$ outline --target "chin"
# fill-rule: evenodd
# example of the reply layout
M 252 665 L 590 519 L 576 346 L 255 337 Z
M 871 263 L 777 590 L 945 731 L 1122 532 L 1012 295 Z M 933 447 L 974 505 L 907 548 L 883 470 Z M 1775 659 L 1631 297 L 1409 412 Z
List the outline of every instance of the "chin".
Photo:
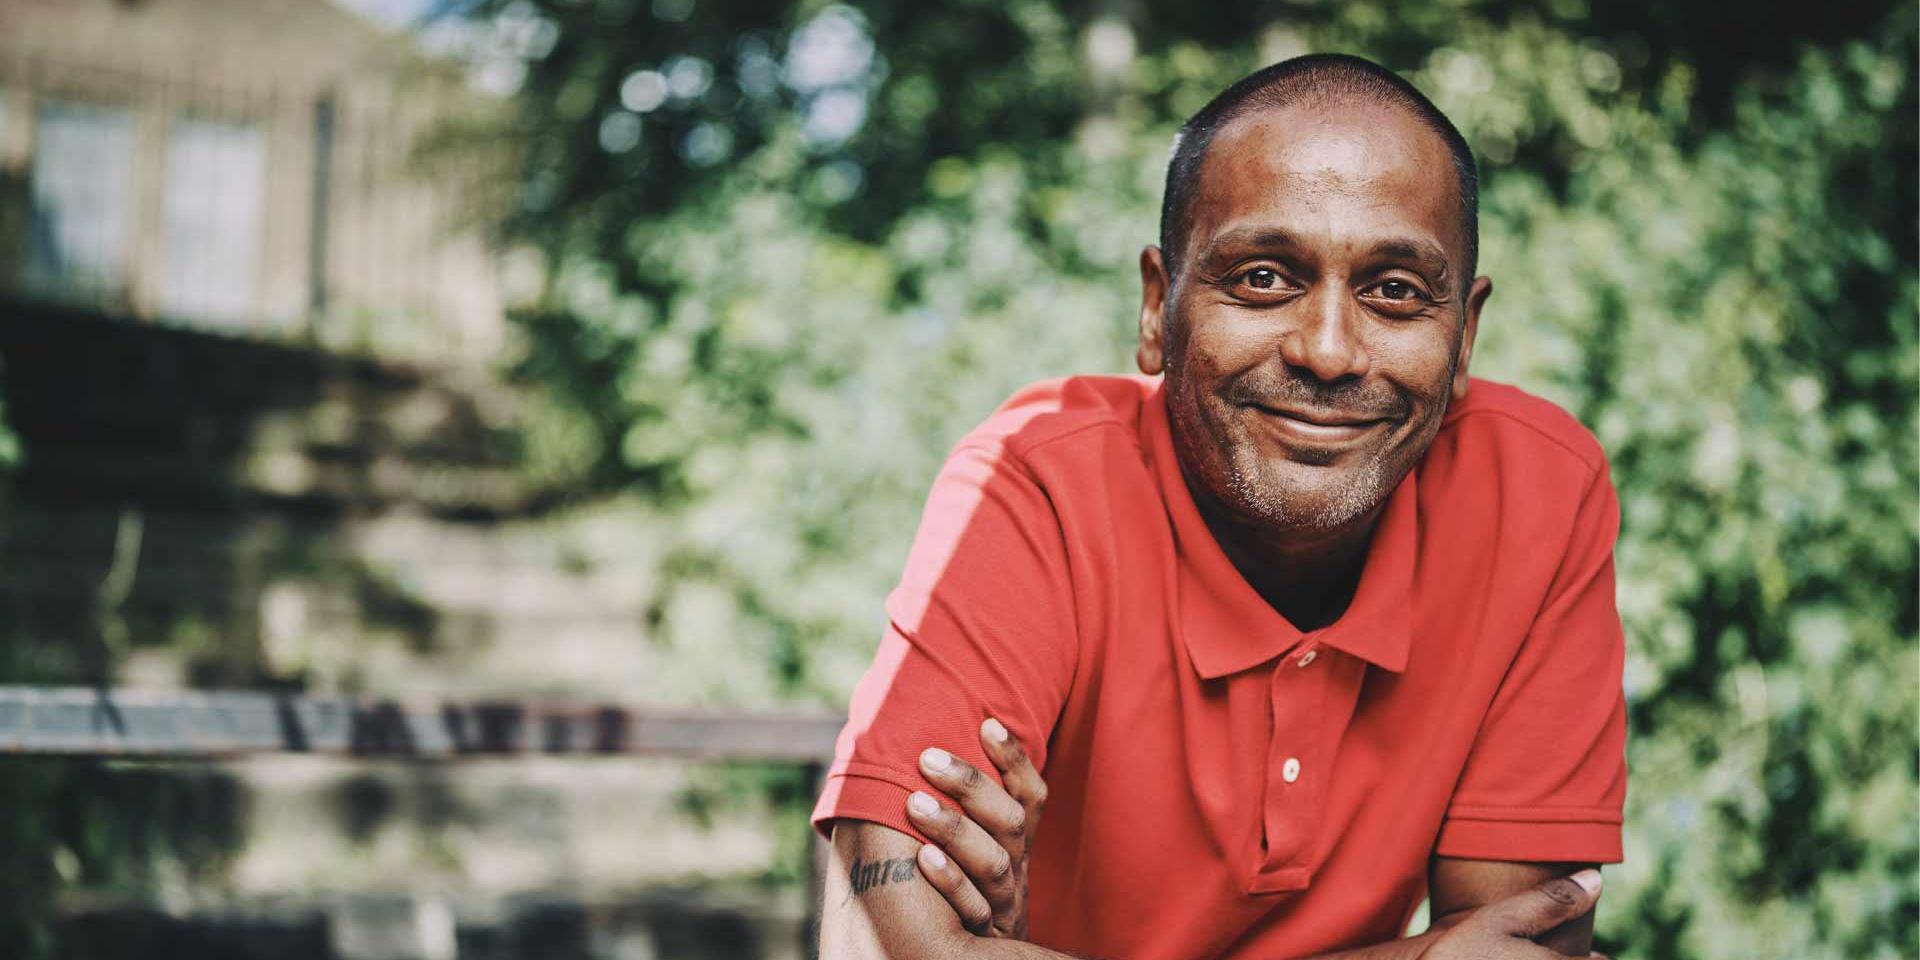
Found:
M 1233 470 L 1226 499 L 1249 519 L 1262 527 L 1332 532 L 1353 522 L 1383 504 L 1392 489 L 1385 458 L 1374 457 L 1341 469 L 1296 461 L 1243 464 Z

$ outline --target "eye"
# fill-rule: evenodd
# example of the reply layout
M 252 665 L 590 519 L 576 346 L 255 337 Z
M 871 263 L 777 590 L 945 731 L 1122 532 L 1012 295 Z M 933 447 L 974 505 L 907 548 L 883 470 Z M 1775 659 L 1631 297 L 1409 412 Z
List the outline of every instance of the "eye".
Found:
M 1378 286 L 1379 295 L 1388 300 L 1401 301 L 1413 300 L 1421 298 L 1420 292 L 1412 284 L 1398 280 L 1387 280 Z
M 1408 279 L 1390 277 L 1381 280 L 1362 290 L 1359 295 L 1377 311 L 1388 316 L 1410 319 L 1424 315 L 1435 301 L 1418 283 Z
M 1238 273 L 1230 273 L 1221 283 L 1229 294 L 1249 303 L 1260 305 L 1274 305 L 1290 301 L 1301 289 L 1301 285 L 1278 266 L 1255 265 L 1238 268 Z

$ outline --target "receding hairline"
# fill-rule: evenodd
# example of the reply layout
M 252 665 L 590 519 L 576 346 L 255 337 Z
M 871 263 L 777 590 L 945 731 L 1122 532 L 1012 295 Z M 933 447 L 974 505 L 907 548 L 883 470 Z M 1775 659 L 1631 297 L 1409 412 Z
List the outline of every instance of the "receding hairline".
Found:
M 1294 148 L 1327 136 L 1363 158 L 1360 162 L 1373 164 L 1370 176 L 1398 179 L 1409 175 L 1430 183 L 1432 162 L 1448 163 L 1447 150 L 1415 119 L 1389 105 L 1331 100 L 1300 100 L 1281 105 L 1251 109 L 1221 123 L 1194 170 L 1182 228 L 1182 255 L 1200 259 L 1209 244 L 1222 238 L 1213 231 L 1244 232 L 1249 228 L 1224 221 L 1202 224 L 1201 211 L 1218 206 L 1220 191 L 1233 191 L 1236 175 L 1230 171 L 1250 154 L 1257 154 L 1256 165 L 1265 166 Z M 1409 122 L 1422 132 L 1397 136 L 1421 138 L 1402 152 L 1378 142 L 1366 143 L 1384 124 Z M 1460 251 L 1448 251 L 1450 230 L 1431 235 L 1425 228 L 1410 228 L 1415 234 L 1442 242 L 1441 252 L 1449 262 Z M 1276 123 L 1274 115 L 1299 111 L 1306 116 Z M 1441 185 L 1437 188 L 1455 194 L 1458 185 Z M 1415 244 L 1430 254 L 1432 243 L 1421 241 Z M 1458 196 L 1449 196 L 1445 202 L 1458 206 Z M 1292 173 L 1306 172 L 1290 162 Z M 1359 106 L 1359 112 L 1344 109 Z
M 1190 236 L 1198 187 L 1212 144 L 1223 130 L 1254 115 L 1296 107 L 1320 107 L 1359 103 L 1401 113 L 1438 138 L 1454 166 L 1456 198 L 1461 213 L 1466 277 L 1472 277 L 1477 266 L 1478 172 L 1470 148 L 1449 119 L 1416 88 L 1395 73 L 1362 58 L 1337 54 L 1312 54 L 1272 64 L 1227 88 L 1187 121 L 1176 136 L 1169 162 L 1161 213 L 1160 242 L 1168 271 L 1178 274 Z

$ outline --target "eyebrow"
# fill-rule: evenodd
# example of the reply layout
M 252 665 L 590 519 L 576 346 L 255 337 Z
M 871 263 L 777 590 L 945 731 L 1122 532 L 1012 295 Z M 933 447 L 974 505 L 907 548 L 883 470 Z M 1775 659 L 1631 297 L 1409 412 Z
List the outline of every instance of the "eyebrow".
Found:
M 1435 271 L 1438 276 L 1445 277 L 1448 272 L 1448 260 L 1443 250 L 1437 245 L 1428 241 L 1410 238 L 1394 238 L 1377 243 L 1369 252 L 1369 256 L 1415 261 L 1425 264 Z
M 1210 239 L 1201 252 L 1207 255 L 1223 248 L 1236 247 L 1250 247 L 1266 249 L 1279 248 L 1299 248 L 1302 244 L 1293 233 L 1277 228 L 1245 227 L 1227 231 Z
M 1447 277 L 1449 261 L 1443 249 L 1431 241 L 1410 237 L 1387 238 L 1374 244 L 1365 254 L 1370 258 L 1394 259 L 1417 262 L 1429 268 L 1439 277 Z M 1203 258 L 1223 249 L 1250 247 L 1258 249 L 1301 248 L 1303 244 L 1296 235 L 1284 229 L 1264 227 L 1247 227 L 1230 230 L 1211 239 L 1201 252 Z

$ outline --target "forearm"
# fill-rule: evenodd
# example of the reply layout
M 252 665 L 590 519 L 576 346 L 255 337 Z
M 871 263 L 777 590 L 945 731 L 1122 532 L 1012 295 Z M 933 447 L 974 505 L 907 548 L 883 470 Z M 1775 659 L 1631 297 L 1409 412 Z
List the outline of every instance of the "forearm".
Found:
M 841 821 L 834 827 L 823 899 L 821 956 L 844 960 L 1071 960 L 1076 958 L 1017 940 L 976 937 L 962 927 L 954 910 L 923 878 L 916 863 L 919 841 L 886 827 L 859 821 Z
M 1419 960 L 1443 931 L 1439 929 L 1433 929 L 1415 937 L 1397 940 L 1326 954 L 1316 955 L 1308 960 Z
M 1023 942 L 997 939 L 972 939 L 968 942 L 954 944 L 953 960 L 1080 960 L 1071 956 Z M 1418 960 L 1439 933 L 1434 931 L 1413 938 L 1387 942 L 1313 957 L 1307 960 Z M 1106 960 L 1127 960 L 1123 956 Z
M 943 882 L 954 866 L 934 853 L 921 874 L 919 841 L 894 829 L 860 821 L 842 821 L 834 827 L 822 918 L 822 956 L 863 960 L 1076 960 L 1070 956 L 1016 939 L 975 936 L 960 920 L 960 913 L 971 915 L 979 904 L 950 904 L 926 877 Z M 1569 880 L 1568 865 L 1461 860 L 1436 857 L 1429 875 L 1435 920 L 1420 936 L 1316 955 L 1309 960 L 1421 960 L 1437 948 L 1451 956 L 1479 956 L 1480 940 L 1509 943 L 1524 939 L 1563 956 L 1587 957 L 1591 940 L 1592 906 L 1600 886 L 1599 871 L 1583 868 Z M 1534 921 L 1523 914 L 1515 925 L 1514 907 L 1497 916 L 1480 910 L 1496 901 L 1521 904 L 1523 896 L 1533 898 L 1525 909 L 1559 923 Z M 1472 925 L 1471 943 L 1456 942 L 1467 929 L 1463 922 Z
M 1414 937 L 1314 956 L 1306 960 L 1421 960 L 1441 937 L 1470 914 L 1472 910 L 1460 909 L 1449 915 L 1436 919 L 1426 932 Z M 1592 935 L 1592 915 L 1590 911 L 1531 938 L 1538 945 L 1561 955 L 1584 958 L 1590 956 Z
M 965 946 L 962 955 L 968 960 L 1079 960 L 1083 959 L 1022 941 L 1003 939 L 993 939 L 975 938 Z M 1127 960 L 1123 957 L 1109 960 Z
M 1462 910 L 1435 921 L 1426 932 L 1414 937 L 1326 954 L 1315 955 L 1307 960 L 1419 960 L 1447 930 L 1464 918 L 1471 911 Z M 1592 934 L 1592 914 L 1587 913 L 1534 938 L 1538 944 L 1568 957 L 1586 957 L 1590 954 Z

